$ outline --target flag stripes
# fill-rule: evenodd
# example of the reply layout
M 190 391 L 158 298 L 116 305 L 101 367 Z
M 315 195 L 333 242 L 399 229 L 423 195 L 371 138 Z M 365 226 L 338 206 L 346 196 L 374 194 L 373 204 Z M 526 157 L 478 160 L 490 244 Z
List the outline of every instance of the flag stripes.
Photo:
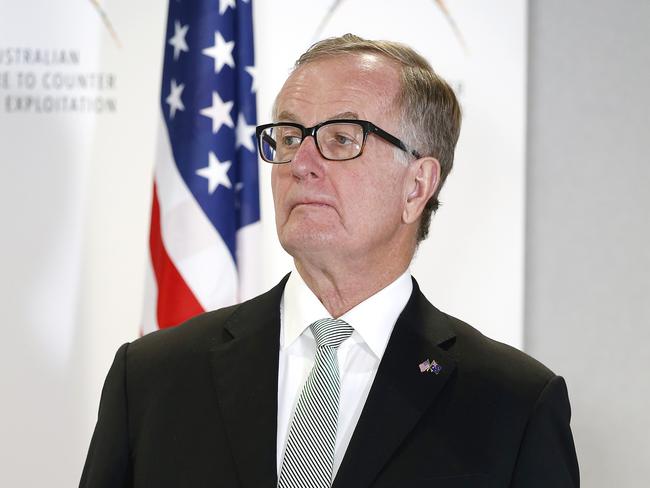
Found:
M 256 123 L 255 76 L 251 1 L 232 1 L 198 0 L 194 2 L 169 2 L 160 102 L 162 120 L 159 128 L 157 158 L 155 168 L 150 241 L 150 256 L 146 300 L 156 302 L 155 307 L 146 302 L 143 317 L 143 332 L 175 325 L 201 312 L 233 304 L 257 293 L 260 289 L 242 278 L 258 279 L 250 270 L 255 270 L 260 216 L 257 152 L 254 142 L 254 127 Z M 245 273 L 239 273 L 242 262 L 246 265 Z

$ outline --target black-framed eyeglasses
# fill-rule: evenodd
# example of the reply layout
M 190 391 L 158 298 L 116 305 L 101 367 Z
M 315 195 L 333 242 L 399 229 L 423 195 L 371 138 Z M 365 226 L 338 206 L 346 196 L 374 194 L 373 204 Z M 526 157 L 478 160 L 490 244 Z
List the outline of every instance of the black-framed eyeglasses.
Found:
M 261 125 L 256 128 L 259 152 L 264 161 L 274 164 L 290 163 L 304 139 L 309 136 L 314 137 L 318 149 L 322 157 L 328 160 L 337 161 L 351 160 L 358 157 L 362 154 L 368 134 L 372 133 L 417 158 L 421 157 L 417 151 L 411 148 L 399 139 L 368 121 L 353 119 L 335 119 L 322 122 L 312 127 L 307 128 L 300 124 L 291 122 L 280 122 Z

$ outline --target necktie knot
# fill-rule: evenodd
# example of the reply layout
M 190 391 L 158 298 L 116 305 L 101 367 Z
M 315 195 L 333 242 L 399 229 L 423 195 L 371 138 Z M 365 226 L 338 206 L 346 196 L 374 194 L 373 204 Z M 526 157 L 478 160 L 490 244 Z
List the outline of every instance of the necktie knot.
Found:
M 316 321 L 310 325 L 310 326 L 319 348 L 324 347 L 338 348 L 342 342 L 349 338 L 353 331 L 353 328 L 343 320 L 328 318 Z

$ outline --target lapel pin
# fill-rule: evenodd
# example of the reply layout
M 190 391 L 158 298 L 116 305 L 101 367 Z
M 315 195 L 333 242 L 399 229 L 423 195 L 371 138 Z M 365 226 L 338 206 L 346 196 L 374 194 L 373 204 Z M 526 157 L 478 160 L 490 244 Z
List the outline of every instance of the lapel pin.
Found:
M 435 360 L 426 359 L 426 360 L 419 364 L 419 368 L 421 373 L 429 372 L 437 375 L 441 372 L 442 368 Z

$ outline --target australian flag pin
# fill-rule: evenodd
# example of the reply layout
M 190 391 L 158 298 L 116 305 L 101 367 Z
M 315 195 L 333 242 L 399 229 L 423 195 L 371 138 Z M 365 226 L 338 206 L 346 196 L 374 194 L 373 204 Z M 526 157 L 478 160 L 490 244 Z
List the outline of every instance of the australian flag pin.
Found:
M 433 373 L 437 375 L 441 372 L 442 368 L 435 360 L 426 359 L 426 360 L 419 364 L 419 369 L 422 374 L 428 372 Z

